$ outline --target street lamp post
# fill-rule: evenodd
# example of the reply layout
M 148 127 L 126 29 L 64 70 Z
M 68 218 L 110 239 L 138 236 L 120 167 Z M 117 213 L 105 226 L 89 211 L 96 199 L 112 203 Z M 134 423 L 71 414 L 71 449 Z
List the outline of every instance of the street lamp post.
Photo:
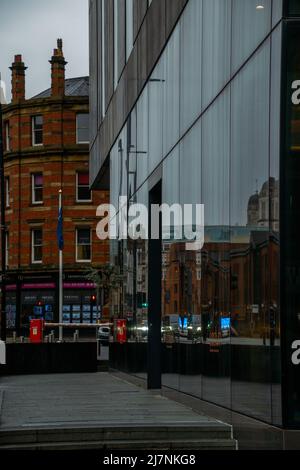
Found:
M 1 208 L 1 219 L 0 223 L 1 227 L 1 340 L 6 341 L 6 281 L 6 236 L 5 213 L 5 186 L 4 163 L 4 157 L 3 134 L 3 117 L 2 112 L 1 91 L 1 79 L 0 82 L 0 182 L 1 190 L 0 194 L 1 202 L 0 206 Z

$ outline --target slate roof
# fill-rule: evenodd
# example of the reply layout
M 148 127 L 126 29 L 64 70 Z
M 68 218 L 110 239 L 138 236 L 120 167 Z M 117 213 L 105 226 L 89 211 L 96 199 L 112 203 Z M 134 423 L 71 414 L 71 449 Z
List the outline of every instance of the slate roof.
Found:
M 89 95 L 89 77 L 87 76 L 85 77 L 80 77 L 68 79 L 65 80 L 65 95 L 68 96 L 80 96 L 84 97 L 84 96 L 88 97 Z M 47 98 L 51 96 L 51 88 L 48 89 L 31 98 L 32 99 L 43 98 Z

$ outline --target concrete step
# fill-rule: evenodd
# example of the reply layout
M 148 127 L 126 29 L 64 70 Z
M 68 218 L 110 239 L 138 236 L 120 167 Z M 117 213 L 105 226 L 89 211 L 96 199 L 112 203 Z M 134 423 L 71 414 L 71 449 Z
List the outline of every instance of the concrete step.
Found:
M 51 446 L 55 448 L 98 448 L 129 449 L 160 448 L 172 448 L 175 444 L 183 449 L 188 445 L 195 449 L 198 445 L 213 448 L 220 446 L 227 448 L 235 448 L 235 442 L 232 438 L 232 427 L 223 423 L 213 422 L 208 424 L 185 424 L 143 425 L 139 424 L 111 426 L 111 425 L 76 427 L 69 427 L 64 426 L 58 427 L 33 428 L 25 429 L 0 429 L 0 449 L 16 448 L 39 448 Z
M 80 441 L 41 443 L 36 443 L 1 445 L 0 450 L 95 450 L 99 449 L 104 450 L 159 450 L 163 451 L 176 450 L 195 450 L 237 450 L 237 442 L 233 439 L 203 439 L 199 440 L 195 439 L 191 440 L 185 439 L 179 439 L 175 440 L 167 440 L 163 441 L 159 440 L 138 440 L 102 441 Z
M 110 424 L 98 426 L 77 426 L 67 427 L 66 425 L 60 426 L 56 426 L 34 427 L 11 429 L 0 428 L 0 446 L 11 443 L 32 442 L 42 442 L 61 441 L 68 440 L 73 441 L 95 440 L 99 441 L 130 440 L 150 440 L 155 439 L 160 440 L 169 439 L 201 439 L 205 438 L 216 439 L 231 439 L 231 426 L 221 423 L 212 422 L 208 424 L 186 424 L 182 423 L 179 425 L 174 424 L 144 425 L 138 423 L 130 425 L 124 425 L 120 424 L 113 426 Z

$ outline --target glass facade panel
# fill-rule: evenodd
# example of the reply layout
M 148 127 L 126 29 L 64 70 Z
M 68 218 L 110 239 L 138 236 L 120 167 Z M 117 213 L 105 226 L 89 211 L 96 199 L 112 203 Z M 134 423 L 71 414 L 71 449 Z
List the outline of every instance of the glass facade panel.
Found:
M 148 173 L 148 162 L 149 158 L 148 143 L 148 87 L 146 87 L 139 100 L 137 104 L 137 188 L 147 179 Z
M 231 195 L 230 214 L 231 236 L 230 261 L 231 281 L 231 323 L 232 327 L 231 348 L 232 374 L 232 408 L 241 412 L 252 415 L 267 421 L 271 421 L 271 378 L 269 320 L 270 268 L 269 249 L 269 218 L 270 190 L 274 188 L 275 182 L 269 178 L 269 157 L 270 67 L 270 43 L 269 39 L 233 81 L 231 91 L 232 126 L 231 137 Z M 247 374 L 243 374 L 243 364 L 248 360 L 252 365 Z
M 174 150 L 163 162 L 163 201 L 161 202 L 171 205 L 178 201 L 179 201 L 179 180 L 180 182 L 179 173 L 179 145 Z
M 266 37 L 270 30 L 271 24 L 272 0 L 262 0 L 258 2 L 257 0 L 232 0 L 232 72 L 235 72 Z
M 201 127 L 202 123 L 199 120 L 195 125 L 183 139 L 180 145 L 180 204 L 184 204 L 201 203 Z
M 279 186 L 280 180 L 279 172 L 280 166 L 280 140 L 281 136 L 280 123 L 281 114 L 280 110 L 281 102 L 280 88 L 281 82 L 281 58 L 282 28 L 280 24 L 272 34 L 271 43 L 271 81 L 270 104 L 270 179 L 273 183 L 270 193 L 270 305 L 273 318 L 270 318 L 270 343 L 274 342 L 271 348 L 272 384 L 272 422 L 279 425 L 282 424 L 282 413 L 281 390 L 280 382 L 281 378 L 281 370 L 280 349 L 281 345 L 280 332 L 280 318 L 279 271 L 280 267 L 279 260 L 280 242 L 279 233 L 280 217 L 279 219 L 280 202 L 279 198 L 280 194 Z
M 116 88 L 118 83 L 119 75 L 118 64 L 119 66 L 118 59 L 118 0 L 114 0 L 114 88 Z
M 128 199 L 130 199 L 135 193 L 137 189 L 137 161 L 139 157 L 137 146 L 137 121 L 136 106 L 131 113 L 128 119 L 127 124 L 127 158 L 126 163 L 127 179 L 127 183 Z
M 205 204 L 205 243 L 201 250 L 191 251 L 183 240 L 163 240 L 161 251 L 162 380 L 163 384 L 261 420 L 282 425 L 281 404 L 279 271 L 279 209 L 281 46 L 282 38 L 281 23 L 271 32 L 281 17 L 281 1 L 223 0 L 189 0 L 183 13 L 110 154 L 111 202 L 115 205 L 119 195 L 129 195 L 131 204 L 137 202 L 147 206 L 154 187 L 162 184 L 162 202 L 169 204 Z M 124 275 L 124 284 L 113 293 L 111 310 L 114 318 L 127 318 L 129 351 L 137 350 L 134 359 L 119 358 L 124 368 L 144 377 L 146 373 L 149 308 L 148 288 L 157 273 L 149 272 L 148 255 L 152 247 L 147 240 L 111 240 L 111 259 Z M 289 145 L 293 151 L 298 151 L 299 145 L 297 109 L 293 109 Z M 292 80 L 298 79 L 295 71 Z
M 284 100 L 285 106 L 283 120 L 284 124 L 283 151 L 284 165 L 281 165 L 280 197 L 281 231 L 280 259 L 281 263 L 280 269 L 281 277 L 281 309 L 284 313 L 281 319 L 283 352 L 285 359 L 283 363 L 283 402 L 285 406 L 283 410 L 284 419 L 287 425 L 300 427 L 300 387 L 299 372 L 300 362 L 299 358 L 300 334 L 300 316 L 299 275 L 300 269 L 299 228 L 300 187 L 299 183 L 300 165 L 300 148 L 299 141 L 300 107 L 299 90 L 300 78 L 299 61 L 300 57 L 299 52 L 300 29 L 298 22 L 289 22 L 286 27 L 286 34 L 283 45 L 286 56 L 286 74 L 284 78 Z
M 110 153 L 110 202 L 117 210 L 119 206 L 119 198 L 121 179 L 121 171 L 120 158 L 121 156 L 119 150 L 118 143 L 118 139 L 116 143 Z
M 230 407 L 230 326 L 230 307 L 229 284 L 230 265 L 229 260 L 229 218 L 230 132 L 230 90 L 227 89 L 203 117 L 202 130 L 202 192 L 205 209 L 205 244 L 201 252 L 201 307 L 204 345 L 203 343 L 204 365 L 202 383 L 202 398 L 213 401 L 227 407 Z
M 299 0 L 287 0 L 288 4 L 288 14 L 294 16 L 299 16 L 300 14 L 300 4 Z
M 181 20 L 181 36 L 180 40 L 181 44 L 180 71 L 180 128 L 181 134 L 186 131 L 200 113 L 201 107 L 201 73 L 202 69 L 201 62 L 202 40 L 202 0 L 190 0 L 187 5 L 185 12 Z
M 149 174 L 154 170 L 161 160 L 163 152 L 163 117 L 164 89 L 166 80 L 165 79 L 165 61 L 163 56 L 155 68 L 150 78 L 148 86 L 149 131 L 149 139 L 148 143 L 149 149 L 149 164 L 148 168 Z
M 119 197 L 123 196 L 127 196 L 128 186 L 127 162 L 128 154 L 127 139 L 128 135 L 127 123 L 117 140 L 116 146 L 117 144 L 116 152 L 118 153 L 119 169 L 119 180 L 118 195 Z M 121 207 L 119 203 L 117 207 Z
M 203 38 L 202 61 L 204 65 L 202 69 L 202 109 L 204 109 L 224 86 L 230 77 L 231 27 L 231 0 L 203 0 Z
M 175 30 L 167 46 L 165 53 L 165 81 L 162 87 L 164 91 L 164 99 L 163 108 L 164 112 L 163 117 L 163 155 L 166 155 L 169 150 L 175 145 L 179 138 L 179 105 L 180 87 L 179 89 L 180 82 L 179 80 L 180 76 L 179 72 L 180 42 L 180 29 L 178 25 Z
M 276 25 L 278 21 L 282 18 L 283 14 L 283 4 L 284 0 L 273 0 L 272 11 L 272 19 L 273 25 Z
M 133 0 L 126 0 L 126 59 L 127 61 L 129 57 L 133 47 Z

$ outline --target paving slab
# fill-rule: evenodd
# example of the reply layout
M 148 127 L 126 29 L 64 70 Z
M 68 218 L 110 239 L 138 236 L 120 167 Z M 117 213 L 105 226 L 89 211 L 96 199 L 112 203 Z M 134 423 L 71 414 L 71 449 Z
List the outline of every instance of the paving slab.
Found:
M 230 426 L 184 406 L 161 395 L 160 391 L 148 391 L 114 375 L 104 372 L 98 373 L 9 376 L 0 378 L 0 387 L 2 402 L 0 420 L 0 446 L 19 445 L 45 446 L 55 442 L 60 447 L 65 444 L 71 447 L 77 444 L 91 446 L 96 442 L 98 447 L 108 443 L 113 447 L 130 442 L 152 442 L 152 446 L 159 441 L 170 447 L 176 443 L 180 446 L 187 445 L 187 441 L 193 442 L 202 440 L 205 444 L 213 441 L 226 442 L 223 447 L 234 445 Z

